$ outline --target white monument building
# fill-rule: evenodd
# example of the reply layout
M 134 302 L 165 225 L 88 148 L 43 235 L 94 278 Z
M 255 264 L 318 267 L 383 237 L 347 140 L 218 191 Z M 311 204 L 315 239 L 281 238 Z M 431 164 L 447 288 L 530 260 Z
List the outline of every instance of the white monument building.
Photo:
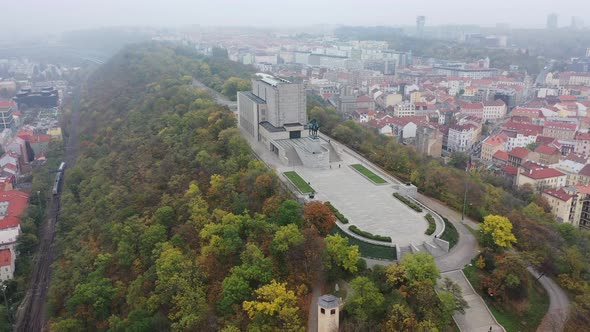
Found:
M 248 137 L 275 154 L 282 164 L 287 166 L 328 167 L 330 162 L 340 160 L 329 143 L 321 140 L 317 135 L 317 127 L 308 124 L 306 108 L 306 94 L 303 84 L 291 82 L 265 74 L 256 74 L 259 78 L 252 80 L 252 91 L 238 92 L 237 98 L 238 112 L 238 126 Z

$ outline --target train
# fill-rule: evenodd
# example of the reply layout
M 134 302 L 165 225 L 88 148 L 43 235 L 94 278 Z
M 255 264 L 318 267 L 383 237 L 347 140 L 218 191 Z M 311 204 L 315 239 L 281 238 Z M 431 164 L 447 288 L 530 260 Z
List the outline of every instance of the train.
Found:
M 59 188 L 61 181 L 65 168 L 65 162 L 62 162 L 59 167 L 56 173 L 55 181 L 52 189 L 53 195 L 57 195 L 59 192 Z

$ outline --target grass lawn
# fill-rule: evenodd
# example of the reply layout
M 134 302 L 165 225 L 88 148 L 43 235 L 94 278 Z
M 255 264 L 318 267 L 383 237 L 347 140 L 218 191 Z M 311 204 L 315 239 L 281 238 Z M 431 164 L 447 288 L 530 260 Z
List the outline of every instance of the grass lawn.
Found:
M 290 171 L 282 173 L 299 189 L 299 191 L 303 194 L 305 194 L 315 192 L 313 188 L 302 178 L 294 171 Z
M 390 260 L 396 260 L 397 258 L 396 248 L 394 247 L 382 246 L 365 242 L 362 241 L 350 236 L 341 230 L 338 226 L 334 226 L 330 232 L 330 234 L 338 234 L 343 237 L 348 238 L 349 245 L 358 245 L 361 256 L 369 258 L 385 259 Z
M 459 240 L 459 236 L 458 232 L 453 224 L 443 217 L 443 219 L 445 223 L 445 230 L 442 235 L 440 239 L 447 241 L 450 245 L 449 249 L 455 246 Z
M 352 164 L 350 166 L 365 176 L 373 182 L 377 184 L 379 184 L 388 183 L 384 179 L 380 177 L 364 166 L 360 164 Z
M 503 306 L 501 303 L 490 301 L 487 295 L 482 294 L 478 286 L 480 281 L 480 275 L 481 271 L 474 266 L 468 266 L 463 271 L 474 288 L 484 300 L 497 321 L 505 328 L 507 332 L 518 331 L 526 332 L 528 331 L 532 332 L 536 331 L 538 326 L 541 322 L 549 307 L 549 299 L 543 288 L 539 284 L 531 286 L 528 292 L 528 308 L 521 315 L 512 308 Z

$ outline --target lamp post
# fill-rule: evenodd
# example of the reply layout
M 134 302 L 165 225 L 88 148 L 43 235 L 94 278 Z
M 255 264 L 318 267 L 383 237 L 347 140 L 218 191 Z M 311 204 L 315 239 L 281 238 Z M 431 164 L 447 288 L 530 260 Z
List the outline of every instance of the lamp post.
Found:
M 463 207 L 462 211 L 461 220 L 464 221 L 465 212 L 466 206 L 467 195 L 468 187 L 467 176 L 465 179 L 465 189 L 464 194 Z
M 35 192 L 37 193 L 38 203 L 39 213 L 42 218 L 41 214 L 42 214 L 41 202 L 40 197 L 40 191 Z

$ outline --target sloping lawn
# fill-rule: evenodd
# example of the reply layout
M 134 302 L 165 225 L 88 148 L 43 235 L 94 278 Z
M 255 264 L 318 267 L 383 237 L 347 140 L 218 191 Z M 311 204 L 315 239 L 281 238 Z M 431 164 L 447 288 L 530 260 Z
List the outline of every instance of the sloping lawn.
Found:
M 364 166 L 360 164 L 352 164 L 351 167 L 363 175 L 376 184 L 383 184 L 388 182 L 383 179 L 370 170 L 368 169 Z
M 303 194 L 305 194 L 315 192 L 313 188 L 302 178 L 294 171 L 290 171 L 282 173 L 298 188 L 298 190 Z

